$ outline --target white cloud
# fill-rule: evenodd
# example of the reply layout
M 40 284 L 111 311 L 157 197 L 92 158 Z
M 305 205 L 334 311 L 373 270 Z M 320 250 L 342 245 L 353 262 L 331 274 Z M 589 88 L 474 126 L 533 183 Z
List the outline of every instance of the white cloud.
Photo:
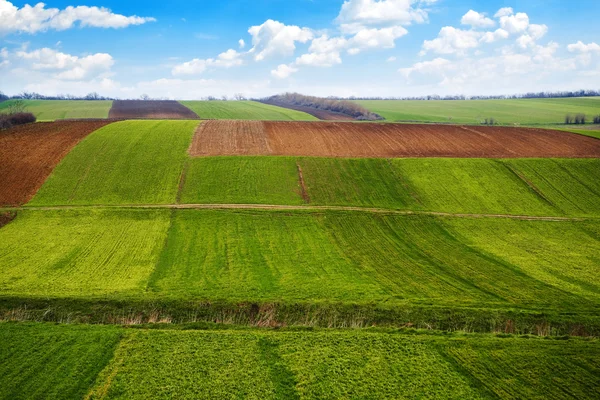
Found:
M 429 11 L 421 6 L 435 3 L 437 0 L 429 0 L 425 1 L 413 0 L 346 0 L 343 4 L 336 20 L 345 32 L 355 33 L 365 26 L 407 25 L 413 22 L 422 23 L 427 21 Z
M 114 60 L 111 55 L 105 53 L 101 53 L 80 57 L 64 53 L 48 48 L 43 48 L 28 52 L 23 50 L 15 53 L 15 60 L 23 64 L 21 68 L 36 71 L 43 73 L 48 73 L 54 78 L 61 80 L 71 80 L 75 81 L 88 80 L 101 76 L 107 75 L 114 64 Z
M 0 49 L 0 57 L 4 59 L 8 58 L 9 53 L 8 52 L 7 48 L 4 48 Z
M 589 53 L 599 53 L 600 55 L 600 45 L 594 42 L 588 44 L 584 44 L 581 40 L 576 43 L 567 45 L 567 48 L 569 52 Z
M 387 60 L 387 62 L 394 62 L 398 59 L 394 56 L 390 56 Z
M 253 48 L 248 52 L 254 55 L 255 61 L 261 61 L 271 56 L 279 55 L 288 56 L 293 54 L 295 50 L 295 42 L 305 43 L 313 38 L 313 32 L 307 28 L 301 28 L 297 26 L 287 25 L 280 22 L 269 19 L 259 26 L 252 26 L 248 31 L 252 37 Z
M 520 36 L 517 40 L 517 44 L 518 44 L 520 48 L 525 49 L 531 46 L 535 45 L 535 39 L 531 36 L 527 34 Z
M 242 39 L 241 38 L 238 42 L 239 46 L 240 49 L 244 49 L 245 47 L 245 41 Z
M 512 15 L 505 15 L 500 18 L 500 26 L 505 30 L 512 34 L 524 32 L 529 26 L 529 16 L 525 13 L 519 13 Z
M 7 0 L 0 0 L 0 35 L 22 32 L 31 34 L 52 29 L 59 31 L 69 29 L 77 24 L 81 27 L 122 28 L 132 25 L 138 25 L 155 21 L 155 18 L 132 16 L 128 16 L 112 13 L 110 9 L 105 8 L 82 6 L 69 6 L 62 10 L 55 8 L 46 8 L 45 3 L 39 3 L 34 6 L 25 5 L 20 9 Z
M 216 59 L 211 58 L 207 59 L 196 59 L 176 65 L 172 69 L 172 75 L 177 76 L 183 76 L 188 75 L 188 76 L 201 74 L 211 67 L 217 67 L 228 68 L 243 65 L 242 53 L 240 53 L 232 49 L 230 49 L 218 55 Z
M 491 32 L 486 32 L 479 41 L 486 43 L 492 43 L 498 41 L 498 40 L 507 39 L 510 35 L 508 32 L 501 28 L 500 28 L 495 31 Z
M 400 26 L 393 27 L 377 29 L 364 29 L 358 32 L 348 41 L 348 45 L 350 48 L 349 53 L 356 54 L 361 51 L 368 49 L 382 48 L 387 49 L 395 47 L 395 40 L 409 33 L 406 29 Z
M 302 65 L 306 66 L 329 67 L 337 64 L 341 64 L 342 62 L 339 52 L 331 52 L 329 53 L 311 53 L 305 54 L 297 58 L 294 64 L 298 66 Z
M 513 8 L 509 7 L 503 7 L 505 8 L 501 8 L 494 16 L 496 18 L 500 18 L 506 16 L 508 16 L 514 14 L 514 12 Z
M 462 25 L 470 25 L 474 28 L 487 28 L 495 26 L 495 22 L 491 19 L 486 17 L 485 14 L 480 13 L 473 10 L 470 10 L 462 17 L 461 22 Z
M 442 74 L 450 67 L 452 67 L 452 62 L 446 59 L 442 58 L 436 58 L 436 59 L 429 61 L 420 62 L 415 64 L 409 68 L 402 68 L 397 70 L 408 79 L 413 73 L 434 74 Z
M 466 50 L 474 48 L 479 45 L 479 40 L 482 36 L 481 32 L 469 30 L 463 30 L 449 26 L 442 28 L 439 33 L 438 38 L 424 41 L 420 55 L 424 55 L 430 51 L 440 54 L 446 54 L 461 53 Z
M 530 24 L 528 28 L 528 31 L 530 35 L 531 35 L 533 39 L 538 40 L 545 36 L 548 31 L 548 27 L 544 24 L 540 25 L 536 24 Z
M 271 75 L 279 79 L 284 79 L 288 77 L 292 74 L 298 71 L 298 69 L 291 66 L 284 64 L 280 64 L 276 69 L 271 71 Z

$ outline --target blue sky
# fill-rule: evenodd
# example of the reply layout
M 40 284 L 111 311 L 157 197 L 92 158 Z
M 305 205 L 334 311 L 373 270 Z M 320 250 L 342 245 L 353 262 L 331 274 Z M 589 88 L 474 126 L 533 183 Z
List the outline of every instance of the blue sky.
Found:
M 408 96 L 432 94 L 504 94 L 546 90 L 600 89 L 600 26 L 597 22 L 600 4 L 597 0 L 568 1 L 564 0 L 336 0 L 190 1 L 172 0 L 168 2 L 93 0 L 83 2 L 47 0 L 46 4 L 0 0 L 0 90 L 11 95 L 26 90 L 50 95 L 61 93 L 84 94 L 91 91 L 122 98 L 135 98 L 143 94 L 163 98 L 192 99 L 241 93 L 247 96 L 258 97 L 288 91 L 327 96 Z

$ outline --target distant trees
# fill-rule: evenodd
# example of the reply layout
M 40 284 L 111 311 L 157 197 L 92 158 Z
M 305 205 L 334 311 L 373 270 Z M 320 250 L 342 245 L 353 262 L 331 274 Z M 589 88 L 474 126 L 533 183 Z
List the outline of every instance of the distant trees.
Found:
M 245 95 L 241 93 L 237 93 L 234 95 L 234 99 L 237 101 L 242 101 L 247 100 L 245 96 L 243 96 Z
M 33 100 L 115 100 L 113 98 L 102 96 L 96 92 L 90 93 L 84 96 L 78 96 L 70 94 L 60 94 L 53 96 L 47 96 L 34 92 L 28 92 L 24 91 L 16 95 L 10 96 L 0 95 L 0 101 L 3 101 L 1 96 L 5 96 L 4 100 L 12 99 Z
M 593 123 L 596 124 L 600 124 L 600 115 L 596 116 L 595 116 L 593 120 Z
M 5 95 L 1 90 L 0 93 L 0 102 L 4 101 L 9 99 L 9 96 Z
M 436 94 L 424 96 L 408 97 L 357 97 L 353 96 L 348 98 L 336 97 L 339 100 L 419 100 L 423 101 L 440 100 L 482 100 L 505 99 L 523 99 L 556 98 L 587 97 L 600 97 L 600 90 L 580 90 L 578 91 L 550 92 L 532 92 L 523 94 L 505 95 L 475 95 L 477 96 L 453 95 L 441 96 Z
M 25 102 L 21 99 L 17 99 L 10 103 L 6 110 L 8 112 L 0 114 L 0 129 L 6 129 L 18 125 L 35 122 L 36 118 L 34 114 L 26 112 Z
M 498 122 L 494 119 L 496 118 L 485 118 L 483 122 L 481 123 L 484 125 L 493 126 L 498 124 Z
M 359 120 L 381 120 L 384 118 L 376 114 L 371 112 L 357 103 L 346 100 L 340 100 L 333 98 L 324 98 L 312 96 L 307 96 L 297 93 L 286 93 L 284 94 L 269 97 L 262 100 L 272 103 L 278 103 L 306 107 L 335 112 L 347 115 Z
M 569 114 L 565 116 L 565 124 L 568 125 L 573 124 L 578 125 L 582 125 L 586 124 L 587 120 L 587 118 L 585 114 L 578 114 L 574 116 L 573 116 Z

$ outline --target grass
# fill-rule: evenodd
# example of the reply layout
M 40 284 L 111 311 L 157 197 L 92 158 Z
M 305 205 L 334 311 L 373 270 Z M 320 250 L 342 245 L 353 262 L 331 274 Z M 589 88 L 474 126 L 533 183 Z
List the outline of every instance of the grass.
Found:
M 186 151 L 189 146 L 197 121 L 126 121 L 111 124 L 89 135 L 65 157 L 29 204 L 34 205 L 110 204 L 151 204 L 172 203 L 176 201 L 180 178 L 186 158 Z
M 83 398 L 93 385 L 97 375 L 110 361 L 122 334 L 122 330 L 110 327 L 97 327 L 13 324 L 1 323 L 0 328 L 0 399 L 66 399 Z
M 551 124 L 562 124 L 566 115 L 583 113 L 589 116 L 597 115 L 600 104 L 600 98 L 566 98 L 562 99 L 523 99 L 489 100 L 447 101 L 414 101 L 392 100 L 376 100 L 356 101 L 370 111 L 379 114 L 389 121 L 438 122 L 466 124 L 478 124 L 487 118 L 494 118 L 499 123 L 505 125 L 519 124 L 524 125 Z
M 0 230 L 0 263 L 2 272 L 0 276 L 0 292 L 1 296 L 14 295 L 29 297 L 71 297 L 111 295 L 129 293 L 133 296 L 139 296 L 143 294 L 148 278 L 153 270 L 168 228 L 169 216 L 168 211 L 97 210 L 79 211 L 21 211 L 14 221 Z
M 547 216 L 595 216 L 600 215 L 600 184 L 596 178 L 596 171 L 600 170 L 600 161 L 596 159 L 531 159 L 501 160 L 479 159 L 346 159 L 271 157 L 209 157 L 192 159 L 187 173 L 181 203 L 214 203 L 303 205 L 297 167 L 301 168 L 310 205 L 374 207 L 392 209 L 472 214 L 501 214 Z
M 291 304 L 312 303 L 370 304 L 475 307 L 585 311 L 598 305 L 600 283 L 594 274 L 600 247 L 598 222 L 560 222 L 375 215 L 358 212 L 312 212 L 181 210 L 83 210 L 24 211 L 11 223 L 0 230 L 0 287 L 3 298 L 42 298 L 180 301 L 283 303 Z
M 590 130 L 582 129 L 576 129 L 568 128 L 564 127 L 566 128 L 561 128 L 560 130 L 568 132 L 575 133 L 586 136 L 595 138 L 600 139 L 600 128 L 595 130 L 589 129 Z M 554 127 L 552 128 L 556 129 L 558 128 Z
M 191 159 L 186 174 L 185 184 L 182 191 L 180 202 L 189 204 L 202 203 L 262 204 L 295 204 L 299 205 L 305 202 L 301 199 L 297 166 L 293 159 L 286 159 L 270 157 L 209 157 Z
M 271 120 L 286 121 L 290 120 L 295 121 L 316 121 L 318 119 L 306 113 L 285 108 L 260 103 L 252 101 L 181 101 L 180 103 L 192 110 L 202 119 L 222 119 L 245 120 Z
M 596 398 L 600 395 L 598 360 L 600 349 L 598 340 L 553 340 L 485 335 L 443 335 L 372 329 L 368 331 L 317 330 L 313 332 L 246 330 L 196 331 L 174 326 L 157 330 L 38 324 L 5 324 L 0 324 L 1 368 L 9 373 L 0 374 L 0 390 L 5 398 L 51 398 L 128 399 L 165 398 L 335 399 L 342 398 L 500 399 L 523 398 L 539 399 Z
M 97 101 L 75 100 L 23 100 L 26 107 L 26 111 L 34 114 L 39 121 L 50 121 L 66 119 L 108 118 L 109 111 L 112 105 L 112 101 Z M 0 102 L 0 113 L 8 108 L 13 101 L 12 99 L 4 102 Z

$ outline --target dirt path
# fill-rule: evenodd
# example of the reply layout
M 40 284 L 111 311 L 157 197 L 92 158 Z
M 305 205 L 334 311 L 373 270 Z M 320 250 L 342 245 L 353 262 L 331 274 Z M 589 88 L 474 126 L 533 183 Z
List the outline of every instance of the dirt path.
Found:
M 41 211 L 64 210 L 107 209 L 188 209 L 211 210 L 261 210 L 317 212 L 322 211 L 352 211 L 370 213 L 394 215 L 425 215 L 446 217 L 469 218 L 499 218 L 538 221 L 575 221 L 598 220 L 600 217 L 571 217 L 549 216 L 534 216 L 503 214 L 485 214 L 451 213 L 427 211 L 398 210 L 392 209 L 346 206 L 316 206 L 253 204 L 138 204 L 136 205 L 97 205 L 57 206 L 36 206 L 8 207 L 0 208 L 0 212 L 27 210 Z

